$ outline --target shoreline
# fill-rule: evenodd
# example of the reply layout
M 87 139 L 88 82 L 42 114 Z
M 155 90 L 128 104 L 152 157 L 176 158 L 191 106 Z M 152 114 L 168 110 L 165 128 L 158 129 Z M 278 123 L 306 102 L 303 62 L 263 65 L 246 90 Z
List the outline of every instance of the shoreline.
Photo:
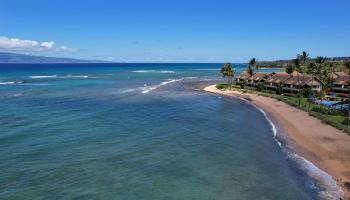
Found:
M 304 164 L 309 165 L 308 168 L 318 168 L 321 172 L 323 171 L 322 177 L 325 179 L 330 179 L 331 177 L 342 190 L 346 199 L 350 198 L 350 192 L 344 187 L 344 183 L 350 181 L 350 136 L 343 132 L 329 125 L 322 123 L 320 120 L 308 115 L 308 113 L 285 103 L 269 97 L 265 97 L 254 94 L 237 92 L 233 90 L 229 91 L 223 91 L 216 88 L 214 84 L 206 87 L 202 90 L 209 92 L 243 99 L 251 103 L 263 112 L 264 112 L 280 125 L 284 135 L 281 137 L 286 137 L 285 145 L 286 149 L 296 153 L 300 158 L 304 158 Z M 327 175 L 330 177 L 323 177 Z M 323 180 L 317 180 L 321 182 Z

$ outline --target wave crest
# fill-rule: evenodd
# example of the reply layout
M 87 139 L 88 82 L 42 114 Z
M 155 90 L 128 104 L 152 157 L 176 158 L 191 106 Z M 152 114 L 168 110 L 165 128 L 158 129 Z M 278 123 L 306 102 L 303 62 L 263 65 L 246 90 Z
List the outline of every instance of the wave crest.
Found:
M 175 71 L 167 70 L 135 70 L 130 72 L 139 73 L 175 73 Z
M 21 84 L 25 82 L 21 81 L 10 81 L 8 82 L 0 82 L 0 85 L 8 85 Z
M 40 79 L 55 78 L 87 78 L 90 76 L 84 75 L 73 75 L 69 74 L 67 75 L 62 76 L 54 75 L 39 75 L 29 76 L 30 78 L 35 79 Z
M 153 90 L 154 90 L 160 87 L 168 84 L 171 83 L 183 80 L 184 79 L 171 79 L 173 80 L 165 81 L 163 82 L 158 85 L 148 86 L 143 87 L 143 91 L 140 93 L 146 94 Z

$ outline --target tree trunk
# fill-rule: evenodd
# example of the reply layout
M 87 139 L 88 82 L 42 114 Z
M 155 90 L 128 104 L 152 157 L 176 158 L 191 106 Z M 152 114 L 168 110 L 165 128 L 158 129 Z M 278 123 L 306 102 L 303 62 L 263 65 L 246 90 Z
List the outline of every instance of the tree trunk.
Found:
M 311 90 L 311 94 L 313 97 L 313 71 L 311 75 L 312 79 Z M 310 99 L 308 100 L 309 102 L 309 110 L 311 106 L 311 104 Z
M 298 85 L 298 101 L 299 107 L 301 103 L 300 94 L 300 85 Z M 298 73 L 298 84 L 300 84 L 299 71 Z
M 348 99 L 348 125 L 350 128 L 350 99 Z
M 348 125 L 350 128 L 350 98 L 348 98 Z M 347 89 L 350 90 L 350 86 L 348 84 L 347 88 L 348 87 Z M 349 76 L 350 74 L 350 69 L 349 71 Z

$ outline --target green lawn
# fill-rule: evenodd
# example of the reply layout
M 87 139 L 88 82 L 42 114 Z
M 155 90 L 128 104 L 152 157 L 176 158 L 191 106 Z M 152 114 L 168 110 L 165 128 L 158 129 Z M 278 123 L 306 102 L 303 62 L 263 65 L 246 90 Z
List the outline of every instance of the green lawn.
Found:
M 325 110 L 323 109 L 319 109 L 320 105 L 315 104 L 308 102 L 307 98 L 300 98 L 300 106 L 299 103 L 299 98 L 295 96 L 289 95 L 279 95 L 272 91 L 258 91 L 254 89 L 256 88 L 245 88 L 243 89 L 239 87 L 241 86 L 235 85 L 230 86 L 227 84 L 219 84 L 216 86 L 218 89 L 222 89 L 237 90 L 243 92 L 249 93 L 253 93 L 259 95 L 274 98 L 276 99 L 284 102 L 295 107 L 297 107 L 309 113 L 309 115 L 313 116 L 323 121 L 323 122 L 333 126 L 349 134 L 350 134 L 350 128 L 344 124 L 343 125 L 343 121 L 348 117 L 335 112 L 330 114 L 324 114 Z

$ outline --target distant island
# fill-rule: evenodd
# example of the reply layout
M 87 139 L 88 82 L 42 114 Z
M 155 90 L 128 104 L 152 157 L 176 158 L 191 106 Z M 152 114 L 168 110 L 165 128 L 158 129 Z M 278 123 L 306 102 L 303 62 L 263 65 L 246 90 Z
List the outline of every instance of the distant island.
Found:
M 23 64 L 25 63 L 29 64 L 50 63 L 81 63 L 111 63 L 107 61 L 97 60 L 87 60 L 68 58 L 49 57 L 41 56 L 37 56 L 21 54 L 4 52 L 0 52 L 0 64 Z

